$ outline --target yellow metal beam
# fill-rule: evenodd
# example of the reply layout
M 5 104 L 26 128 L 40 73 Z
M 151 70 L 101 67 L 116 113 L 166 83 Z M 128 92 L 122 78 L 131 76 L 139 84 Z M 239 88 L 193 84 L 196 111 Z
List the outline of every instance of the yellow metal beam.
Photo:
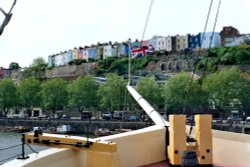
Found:
M 117 152 L 117 144 L 112 142 L 103 141 L 91 139 L 87 139 L 86 137 L 82 137 L 65 135 L 50 134 L 44 133 L 45 134 L 34 135 L 34 133 L 25 133 L 24 138 L 25 143 L 39 145 L 52 147 L 63 148 L 70 148 L 74 150 L 96 151 L 99 152 L 113 153 Z
M 169 137 L 168 155 L 169 161 L 171 165 L 181 165 L 183 151 L 187 150 L 186 149 L 186 140 L 185 127 L 186 115 L 169 115 L 170 128 Z
M 213 153 L 212 146 L 212 132 L 211 128 L 212 126 L 211 124 L 212 120 L 212 116 L 210 115 L 195 115 L 195 137 L 197 141 L 197 146 L 196 151 L 198 159 L 198 163 L 201 165 L 208 165 L 213 164 L 212 153 Z

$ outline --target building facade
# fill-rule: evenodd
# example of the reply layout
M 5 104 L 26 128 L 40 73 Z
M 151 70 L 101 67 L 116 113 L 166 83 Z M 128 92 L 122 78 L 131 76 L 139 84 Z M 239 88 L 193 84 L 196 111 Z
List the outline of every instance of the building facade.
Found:
M 204 33 L 200 33 L 201 37 L 200 36 L 201 40 L 201 48 L 203 49 L 207 49 L 211 47 L 211 48 L 220 47 L 221 45 L 221 38 L 219 33 L 213 32 L 215 33 L 211 32 L 206 32 L 203 34 Z
M 175 51 L 180 52 L 178 51 L 182 51 L 188 48 L 188 35 L 181 36 L 177 35 L 175 40 L 176 40 L 176 42 Z
M 221 39 L 221 45 L 224 46 L 233 46 L 237 45 L 236 42 L 237 44 L 237 39 L 236 39 L 240 34 L 240 32 L 238 31 L 239 30 L 231 26 L 226 26 L 228 27 L 223 27 L 223 29 L 220 33 Z
M 200 33 L 196 35 L 188 35 L 188 48 L 193 51 L 199 49 L 201 45 L 201 33 Z

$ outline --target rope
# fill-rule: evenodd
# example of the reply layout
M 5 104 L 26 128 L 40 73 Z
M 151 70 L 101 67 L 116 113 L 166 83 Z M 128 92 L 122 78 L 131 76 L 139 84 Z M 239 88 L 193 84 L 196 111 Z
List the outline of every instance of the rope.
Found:
M 209 49 L 210 49 L 212 45 L 212 41 L 214 37 L 215 30 L 217 23 L 218 18 L 221 4 L 221 0 L 220 0 L 218 4 L 216 15 L 213 27 L 212 35 L 210 41 L 209 45 Z M 204 65 L 203 76 L 202 74 L 203 78 L 205 76 L 206 66 L 208 62 L 208 58 L 206 57 Z M 193 128 L 194 120 L 192 120 L 191 123 L 191 127 L 189 133 L 189 135 L 191 135 Z M 200 89 L 201 89 L 202 81 L 201 79 Z
M 201 48 L 203 43 L 204 37 L 207 27 L 208 22 L 209 20 L 212 7 L 213 3 L 213 0 L 211 0 L 208 12 L 205 24 L 202 37 L 201 40 L 201 44 L 199 48 L 199 53 L 201 50 Z
M 141 41 L 143 41 L 145 34 L 148 24 L 149 19 L 151 14 L 151 12 L 153 5 L 154 0 L 151 0 L 151 1 L 148 12 L 145 24 L 142 36 Z
M 221 0 L 220 0 L 218 6 L 216 15 L 214 23 L 213 28 L 211 39 L 209 45 L 209 49 L 210 49 L 212 45 L 212 41 L 214 37 L 215 29 L 216 27 L 219 14 L 221 4 Z M 208 62 L 208 58 L 206 58 L 205 61 L 203 73 L 203 77 L 205 75 L 206 67 L 206 66 Z
M 17 144 L 19 145 L 10 146 L 5 148 L 1 148 L 0 151 L 6 150 L 9 149 L 23 145 L 21 144 Z
M 1 162 L 4 162 L 8 160 L 12 159 L 21 155 L 23 154 L 17 154 L 17 155 L 7 158 L 3 160 L 0 160 L 0 165 L 4 164 Z
M 25 144 L 30 148 L 31 151 L 38 154 L 40 152 L 35 151 L 29 144 Z
M 209 8 L 206 19 L 202 35 L 201 42 L 199 48 L 198 53 L 194 62 L 196 63 L 199 57 L 200 57 L 201 51 L 202 46 L 204 37 L 207 27 L 210 16 L 213 3 L 213 0 L 211 0 L 210 3 Z M 183 104 L 184 106 L 187 101 L 188 101 L 189 97 L 190 96 L 188 96 L 191 90 L 191 87 L 194 79 L 195 73 L 196 69 L 197 71 L 196 65 L 193 69 L 190 81 L 188 87 L 187 92 L 186 90 L 184 96 L 183 100 Z M 182 112 L 185 113 L 185 111 Z

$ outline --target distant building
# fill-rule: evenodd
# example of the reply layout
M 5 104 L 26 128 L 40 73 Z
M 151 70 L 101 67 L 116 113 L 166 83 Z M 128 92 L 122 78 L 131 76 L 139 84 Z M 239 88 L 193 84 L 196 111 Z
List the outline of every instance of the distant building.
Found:
M 52 61 L 52 55 L 51 55 L 49 56 L 48 57 L 48 67 L 52 67 L 53 66 Z
M 203 34 L 204 33 L 200 33 L 201 37 L 201 44 L 202 42 L 201 47 L 203 49 L 208 49 L 209 47 L 213 48 L 222 46 L 221 45 L 221 38 L 219 33 L 213 32 L 215 33 L 211 32 L 206 32 Z M 210 45 L 211 43 L 211 47 Z
M 250 34 L 243 34 L 239 36 L 242 38 L 242 39 L 244 43 L 245 44 L 246 44 L 250 45 Z
M 91 59 L 95 60 L 96 58 L 96 47 L 97 46 L 93 45 L 89 48 L 88 49 L 88 56 L 87 60 L 89 61 L 89 59 Z
M 131 47 L 140 47 L 140 42 L 136 39 L 135 41 L 131 43 Z
M 2 67 L 0 67 L 0 79 L 3 79 L 4 77 L 4 68 Z
M 72 61 L 73 57 L 72 56 L 72 50 L 68 50 L 67 52 L 66 50 L 65 57 L 65 61 L 68 65 L 68 62 Z
M 224 46 L 234 46 L 239 44 L 237 44 L 239 41 L 240 40 L 236 38 L 240 35 L 240 32 L 238 31 L 239 30 L 231 26 L 226 26 L 228 27 L 223 27 L 223 29 L 220 33 L 221 39 L 221 45 Z
M 124 42 L 123 43 L 119 43 L 118 46 L 118 57 L 124 56 L 128 56 L 129 52 L 128 44 Z
M 96 49 L 96 59 L 101 60 L 103 60 L 103 52 L 105 51 L 103 51 L 105 44 L 99 43 L 98 41 Z M 84 54 L 83 58 L 84 57 L 83 59 L 85 59 L 86 56 Z
M 147 48 L 150 44 L 149 40 L 144 40 L 142 41 L 141 42 L 141 47 L 146 46 Z
M 157 36 L 156 41 L 156 45 L 155 50 L 158 51 L 166 50 L 166 48 L 167 44 L 165 43 L 167 43 L 166 38 L 167 37 L 161 36 Z
M 200 33 L 196 35 L 188 35 L 188 48 L 191 50 L 195 50 L 199 48 L 200 48 L 201 44 L 201 34 Z
M 89 58 L 88 53 L 88 48 L 90 47 L 85 46 L 82 51 L 83 59 L 84 60 L 88 61 L 88 56 Z
M 79 59 L 78 58 L 78 48 L 74 47 L 72 51 L 72 56 L 73 60 Z
M 109 57 L 112 57 L 112 47 L 113 49 L 112 43 L 111 43 L 104 45 L 103 50 L 103 59 L 105 59 Z
M 149 41 L 150 46 L 151 44 L 156 50 L 157 46 L 157 40 L 158 36 L 154 35 L 156 36 L 153 36 Z
M 176 45 L 176 37 L 168 36 L 166 38 L 166 51 L 170 52 L 175 51 Z
M 182 51 L 188 48 L 188 35 L 181 36 L 177 35 L 175 40 L 176 40 L 176 44 L 175 49 L 177 51 Z

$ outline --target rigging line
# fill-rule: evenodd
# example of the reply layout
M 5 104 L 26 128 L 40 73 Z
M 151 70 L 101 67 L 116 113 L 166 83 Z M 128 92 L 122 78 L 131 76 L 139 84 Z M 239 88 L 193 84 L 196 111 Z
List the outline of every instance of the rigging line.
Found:
M 215 30 L 217 23 L 218 18 L 220 10 L 221 2 L 221 0 L 220 0 L 218 4 L 217 12 L 216 15 L 215 19 L 212 33 L 209 45 L 209 49 L 211 49 L 212 43 L 214 36 Z M 205 76 L 206 66 L 208 62 L 208 58 L 206 57 L 204 65 L 203 76 Z
M 0 161 L 0 165 L 4 164 L 1 162 L 4 162 L 8 160 L 12 159 L 21 155 L 23 154 L 18 154 L 14 156 L 11 156 L 11 157 L 1 160 Z
M 200 45 L 199 49 L 199 53 L 201 50 L 204 38 L 208 23 L 210 16 L 211 11 L 213 3 L 213 0 L 211 0 L 209 8 L 208 13 L 205 24 L 202 36 Z
M 194 64 L 196 64 L 198 59 L 199 56 L 200 58 L 201 53 L 201 49 L 203 42 L 204 37 L 207 27 L 209 19 L 211 14 L 211 10 L 213 5 L 213 0 L 211 0 L 210 3 L 206 19 L 203 31 L 201 40 L 199 48 L 198 53 L 196 56 L 195 61 L 194 59 Z M 186 101 L 190 98 L 188 97 L 190 90 L 191 92 L 191 87 L 194 79 L 196 68 L 196 67 L 195 65 L 191 74 L 191 78 L 189 83 L 187 91 L 186 90 L 184 96 L 183 100 L 183 105 L 185 105 L 184 103 L 186 103 Z
M 211 49 L 212 43 L 214 36 L 215 30 L 217 23 L 220 10 L 221 2 L 221 0 L 220 0 L 218 4 L 216 15 L 214 22 L 212 34 L 210 39 L 209 48 L 207 49 Z M 208 58 L 206 57 L 204 65 L 204 68 L 202 77 L 206 76 L 205 75 L 206 67 L 208 60 Z M 189 135 L 191 135 L 193 128 L 193 122 L 194 124 L 193 120 L 191 123 L 191 127 L 189 133 Z M 200 91 L 201 89 L 202 81 L 203 81 L 201 78 Z
M 154 0 L 151 0 L 151 1 L 148 12 L 145 24 L 142 36 L 141 41 L 143 41 L 145 34 L 148 24 L 151 13 L 151 12 L 153 5 Z M 141 44 L 140 43 L 140 45 L 141 45 Z
M 9 13 L 11 13 L 13 9 L 16 4 L 16 1 L 18 0 L 14 0 L 14 1 L 9 11 Z
M 9 149 L 23 145 L 21 144 L 17 144 L 19 145 L 15 145 L 4 148 L 0 149 L 0 151 L 6 150 Z
M 221 0 L 220 0 L 218 6 L 216 15 L 214 24 L 212 34 L 210 41 L 209 48 L 210 49 L 212 45 L 212 41 L 214 36 L 215 30 L 217 23 L 220 9 L 221 4 Z

